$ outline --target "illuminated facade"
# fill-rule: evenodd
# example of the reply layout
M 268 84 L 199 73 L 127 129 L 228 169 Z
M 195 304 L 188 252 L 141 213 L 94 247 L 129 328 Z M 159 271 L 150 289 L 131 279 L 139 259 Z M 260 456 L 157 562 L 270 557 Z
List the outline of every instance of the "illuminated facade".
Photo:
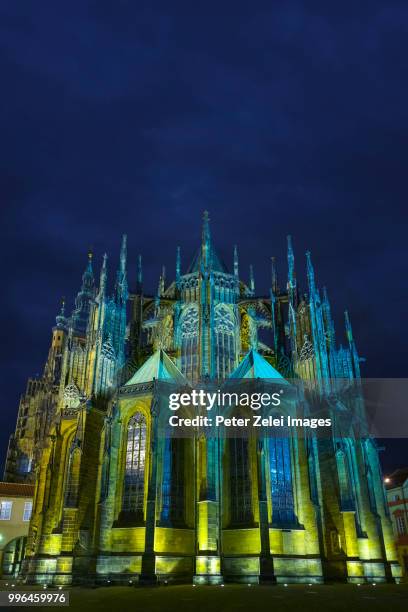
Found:
M 107 258 L 103 259 L 98 285 L 95 281 L 90 255 L 72 315 L 58 314 L 44 376 L 30 382 L 21 401 L 16 431 L 10 442 L 6 471 L 7 480 L 37 483 L 24 572 L 28 581 L 61 584 L 75 582 L 193 581 L 200 583 L 279 581 L 322 582 L 328 578 L 360 582 L 398 579 L 399 572 L 376 447 L 372 440 L 355 439 L 351 424 L 347 430 L 334 429 L 331 439 L 318 439 L 314 433 L 297 432 L 285 438 L 221 437 L 201 433 L 186 439 L 159 435 L 158 385 L 162 382 L 183 385 L 212 381 L 220 385 L 232 380 L 297 380 L 316 390 L 334 413 L 357 408 L 344 405 L 336 380 L 360 380 L 360 365 L 349 319 L 346 312 L 347 347 L 338 347 L 327 292 L 317 290 L 311 258 L 307 252 L 308 293 L 301 294 L 296 280 L 294 254 L 288 238 L 288 279 L 281 288 L 273 258 L 270 294 L 257 296 L 252 266 L 248 283 L 243 282 L 239 270 L 238 250 L 234 248 L 232 274 L 223 264 L 212 245 L 208 215 L 204 213 L 201 246 L 187 271 L 182 273 L 181 254 L 177 248 L 174 282 L 167 284 L 163 268 L 156 296 L 145 295 L 140 256 L 136 288 L 129 293 L 126 275 L 126 236 L 123 240 L 113 296 L 108 293 Z

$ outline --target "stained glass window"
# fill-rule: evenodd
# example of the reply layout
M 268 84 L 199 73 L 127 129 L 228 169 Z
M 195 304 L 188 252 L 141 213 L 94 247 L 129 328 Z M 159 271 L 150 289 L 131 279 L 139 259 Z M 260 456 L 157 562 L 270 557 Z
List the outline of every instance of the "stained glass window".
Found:
M 143 515 L 144 503 L 145 479 L 146 441 L 146 421 L 144 416 L 140 413 L 136 413 L 130 420 L 128 425 L 127 434 L 125 468 L 124 486 L 122 506 L 123 511 L 135 513 Z
M 198 311 L 196 306 L 188 308 L 183 316 L 181 324 L 181 369 L 188 379 L 194 380 L 198 374 L 198 330 L 199 326 L 198 319 Z
M 81 454 L 80 448 L 74 444 L 70 451 L 68 467 L 68 472 L 65 495 L 65 507 L 77 507 L 78 502 L 80 474 Z
M 172 438 L 167 436 L 164 442 L 163 474 L 162 493 L 162 503 L 161 520 L 163 524 L 179 525 L 184 523 L 184 440 Z
M 252 524 L 253 520 L 252 505 L 250 469 L 249 456 L 249 440 L 246 438 L 232 438 L 229 440 L 230 448 L 230 478 L 231 500 L 231 524 L 235 526 L 242 526 Z
M 292 482 L 291 460 L 290 449 L 290 438 L 269 437 L 269 451 L 270 473 L 272 508 L 272 524 L 279 526 L 292 526 L 297 522 L 294 509 L 294 502 Z
M 214 320 L 215 324 L 216 356 L 216 365 L 218 378 L 226 378 L 236 365 L 235 360 L 235 325 L 233 315 L 229 308 L 223 305 L 218 305 L 215 310 Z

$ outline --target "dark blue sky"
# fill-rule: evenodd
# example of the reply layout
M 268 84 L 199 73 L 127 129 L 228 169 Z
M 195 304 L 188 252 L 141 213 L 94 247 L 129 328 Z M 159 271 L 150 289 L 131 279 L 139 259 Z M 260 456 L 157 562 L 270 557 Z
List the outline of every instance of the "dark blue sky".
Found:
M 121 232 L 128 232 L 131 285 L 135 279 L 137 252 L 143 253 L 147 285 L 154 291 L 162 262 L 173 272 L 176 245 L 181 244 L 184 264 L 191 258 L 199 240 L 202 210 L 210 210 L 214 238 L 225 261 L 231 261 L 233 243 L 239 244 L 242 271 L 253 262 L 258 289 L 268 289 L 270 255 L 277 255 L 283 276 L 286 234 L 293 234 L 298 276 L 303 279 L 305 249 L 311 248 L 318 282 L 327 285 L 340 331 L 344 307 L 349 309 L 361 355 L 366 356 L 365 376 L 406 376 L 407 233 L 408 39 L 408 4 L 402 1 L 340 2 L 219 2 L 215 3 L 106 1 L 53 3 L 3 1 L 0 6 L 1 143 L 0 182 L 2 240 L 1 361 L 2 424 L 0 446 L 5 447 L 27 376 L 41 372 L 61 294 L 70 301 L 77 292 L 89 245 L 94 246 L 97 267 L 105 249 L 116 266 Z M 400 444 L 386 450 L 386 468 L 408 462 Z

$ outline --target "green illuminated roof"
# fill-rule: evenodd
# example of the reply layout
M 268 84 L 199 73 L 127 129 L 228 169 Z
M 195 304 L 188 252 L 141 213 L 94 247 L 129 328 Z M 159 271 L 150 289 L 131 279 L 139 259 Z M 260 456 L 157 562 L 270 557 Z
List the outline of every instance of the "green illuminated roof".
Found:
M 139 368 L 125 386 L 149 382 L 156 380 L 173 380 L 184 384 L 187 382 L 182 373 L 162 349 L 159 349 Z
M 231 374 L 229 378 L 249 378 L 272 379 L 277 379 L 285 384 L 289 384 L 277 370 L 254 349 L 251 349 L 238 366 Z

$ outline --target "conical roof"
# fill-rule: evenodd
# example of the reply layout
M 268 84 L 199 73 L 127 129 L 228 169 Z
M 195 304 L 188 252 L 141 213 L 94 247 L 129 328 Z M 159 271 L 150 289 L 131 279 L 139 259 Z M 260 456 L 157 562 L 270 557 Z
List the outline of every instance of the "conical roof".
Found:
M 205 268 L 224 273 L 229 273 L 227 268 L 217 254 L 212 243 L 208 211 L 204 211 L 203 217 L 202 234 L 201 247 L 197 252 L 187 271 L 188 275 L 190 273 L 200 272 L 199 271 L 203 262 Z
M 271 364 L 254 349 L 252 348 L 246 355 L 234 371 L 230 374 L 229 378 L 249 378 L 272 379 L 278 379 L 283 384 L 290 384 L 286 380 Z
M 128 386 L 142 383 L 151 382 L 154 380 L 169 380 L 176 381 L 182 384 L 186 384 L 186 379 L 182 373 L 168 356 L 162 349 L 159 349 L 140 367 L 125 385 Z
M 211 244 L 211 266 L 212 270 L 222 272 L 228 274 L 229 272 L 226 266 L 217 254 L 214 248 Z M 203 249 L 199 248 L 190 265 L 187 271 L 187 274 L 193 273 L 199 271 L 201 266 L 202 250 Z

